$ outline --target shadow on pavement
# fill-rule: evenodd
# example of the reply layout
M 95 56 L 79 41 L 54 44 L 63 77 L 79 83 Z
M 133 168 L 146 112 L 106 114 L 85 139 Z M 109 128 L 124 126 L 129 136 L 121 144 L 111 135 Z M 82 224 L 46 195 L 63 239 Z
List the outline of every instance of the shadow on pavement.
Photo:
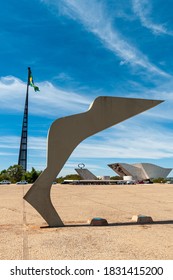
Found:
M 108 227 L 125 226 L 131 226 L 148 225 L 164 225 L 173 224 L 173 220 L 163 220 L 161 221 L 154 221 L 151 223 L 142 223 L 132 222 L 116 223 L 109 223 L 108 225 L 104 226 L 92 226 L 89 224 L 65 224 L 64 227 L 58 227 L 54 226 L 56 227 L 44 226 L 40 227 L 41 229 L 45 229 L 60 228 L 81 227 Z

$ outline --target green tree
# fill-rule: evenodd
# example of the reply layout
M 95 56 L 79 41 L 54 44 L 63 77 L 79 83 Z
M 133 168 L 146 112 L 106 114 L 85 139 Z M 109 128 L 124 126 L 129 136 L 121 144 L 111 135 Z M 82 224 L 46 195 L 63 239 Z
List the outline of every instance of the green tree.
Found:
M 57 183 L 61 183 L 65 180 L 64 179 L 61 175 L 61 177 L 58 177 L 56 180 Z
M 64 178 L 64 180 L 81 180 L 81 177 L 77 174 L 69 174 L 70 175 L 66 175 Z
M 166 183 L 166 179 L 161 177 L 157 178 L 155 178 L 152 180 L 154 184 L 155 183 Z
M 16 182 L 21 180 L 24 173 L 23 167 L 20 165 L 16 165 L 18 164 L 11 166 L 7 169 L 7 172 L 9 180 L 13 183 L 17 183 Z
M 112 180 L 123 180 L 123 178 L 119 176 L 113 176 L 109 178 Z
M 36 171 L 35 168 L 32 167 L 32 170 L 29 172 L 30 171 L 26 172 L 25 171 L 24 178 L 27 182 L 28 180 L 28 183 L 34 183 L 35 181 L 41 173 L 43 171 Z
M 9 180 L 9 176 L 6 169 L 5 169 L 1 171 L 0 174 L 0 181 L 5 180 Z

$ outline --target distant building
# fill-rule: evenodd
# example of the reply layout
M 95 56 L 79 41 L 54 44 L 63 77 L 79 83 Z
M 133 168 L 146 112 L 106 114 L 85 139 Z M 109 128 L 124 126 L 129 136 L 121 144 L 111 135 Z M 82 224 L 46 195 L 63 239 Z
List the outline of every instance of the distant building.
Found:
M 92 172 L 85 168 L 79 168 L 74 170 L 76 170 L 76 171 L 80 176 L 83 180 L 97 180 L 97 178 Z
M 163 168 L 159 166 L 153 164 L 147 163 L 138 163 L 134 164 L 120 163 L 114 163 L 112 164 L 108 164 L 108 166 L 114 170 L 118 175 L 122 177 L 125 176 L 133 176 L 131 177 L 135 180 L 146 180 L 148 179 L 161 177 L 162 178 L 166 178 L 168 175 L 172 170 L 172 168 Z

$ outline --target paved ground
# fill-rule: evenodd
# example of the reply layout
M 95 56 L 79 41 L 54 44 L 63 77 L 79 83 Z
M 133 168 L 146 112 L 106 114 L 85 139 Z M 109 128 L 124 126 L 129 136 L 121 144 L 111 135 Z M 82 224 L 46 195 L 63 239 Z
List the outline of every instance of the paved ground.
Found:
M 51 259 L 64 259 L 96 260 L 103 259 L 107 260 L 116 259 L 133 259 L 137 260 L 142 259 L 173 259 L 173 185 L 150 185 L 120 186 L 82 186 L 54 185 L 52 188 L 52 197 L 53 203 L 59 214 L 66 226 L 62 228 L 48 228 L 47 225 L 37 212 L 26 202 L 22 199 L 24 194 L 30 186 L 11 185 L 7 186 L 0 186 L 0 260 L 9 259 L 9 260 L 20 259 L 38 259 L 42 260 Z M 131 222 L 132 215 L 142 214 L 152 216 L 154 223 L 146 225 L 138 225 Z M 104 227 L 92 227 L 86 222 L 94 217 L 101 217 L 107 219 L 109 225 Z

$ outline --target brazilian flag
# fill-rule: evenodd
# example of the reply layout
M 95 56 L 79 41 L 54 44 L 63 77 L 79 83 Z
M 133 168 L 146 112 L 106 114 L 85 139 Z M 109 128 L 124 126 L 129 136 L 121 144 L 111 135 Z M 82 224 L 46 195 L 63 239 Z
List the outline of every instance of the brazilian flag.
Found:
M 39 87 L 35 85 L 33 79 L 31 69 L 29 72 L 29 85 L 34 88 L 34 90 L 35 92 L 40 91 Z

